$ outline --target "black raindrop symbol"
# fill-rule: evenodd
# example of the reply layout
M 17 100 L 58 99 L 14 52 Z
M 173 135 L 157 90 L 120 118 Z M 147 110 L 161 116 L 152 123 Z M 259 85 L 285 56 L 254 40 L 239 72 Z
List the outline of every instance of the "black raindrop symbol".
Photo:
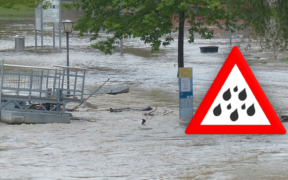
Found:
M 237 120 L 239 116 L 237 110 L 237 108 L 235 111 L 231 113 L 230 118 L 232 121 L 236 121 Z
M 239 94 L 238 96 L 239 100 L 243 101 L 247 98 L 246 89 L 244 88 Z
M 219 105 L 214 108 L 213 112 L 215 116 L 217 116 L 221 115 L 222 112 L 220 102 Z
M 240 107 L 244 110 L 246 108 L 245 103 Z
M 230 103 L 227 107 L 228 110 L 231 109 L 231 105 Z
M 223 98 L 226 102 L 227 101 L 231 98 L 230 87 L 225 93 L 224 91 Z
M 250 116 L 253 116 L 255 114 L 255 110 L 254 105 L 253 103 L 247 110 L 247 114 Z
M 238 87 L 237 86 L 234 88 L 234 92 L 237 92 L 238 91 Z

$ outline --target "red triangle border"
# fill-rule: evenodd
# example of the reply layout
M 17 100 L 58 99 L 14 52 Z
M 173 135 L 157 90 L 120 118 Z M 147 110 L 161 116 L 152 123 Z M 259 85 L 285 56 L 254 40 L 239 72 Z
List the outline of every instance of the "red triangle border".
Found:
M 284 127 L 270 103 L 261 87 L 250 68 L 239 49 L 237 46 L 234 46 L 215 79 L 207 93 L 190 122 L 185 132 L 187 134 L 286 134 L 286 131 Z M 229 75 L 236 63 L 239 69 L 251 90 L 270 123 L 270 125 L 201 125 L 202 122 L 207 113 Z

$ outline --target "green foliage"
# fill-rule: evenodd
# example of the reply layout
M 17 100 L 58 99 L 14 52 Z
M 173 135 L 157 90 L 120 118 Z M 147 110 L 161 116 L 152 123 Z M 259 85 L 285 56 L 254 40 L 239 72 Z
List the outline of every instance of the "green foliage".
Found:
M 263 50 L 267 49 L 275 51 L 274 52 L 275 55 L 277 51 L 282 51 L 287 50 L 288 40 L 288 0 L 277 0 L 273 1 L 269 0 L 230 0 L 235 6 L 233 12 L 239 16 L 239 17 L 245 21 L 245 23 L 241 28 L 249 28 L 251 34 L 253 38 L 259 40 L 260 43 Z M 245 4 L 245 6 L 242 5 Z
M 24 5 L 17 5 L 16 8 L 18 9 L 6 9 L 2 7 L 0 7 L 0 15 L 34 15 L 34 9 L 32 8 L 30 8 Z
M 280 61 L 287 62 L 288 61 L 288 57 L 283 57 L 285 58 L 281 58 Z
M 190 26 L 189 31 L 190 36 L 189 41 L 190 43 L 194 42 L 194 33 L 199 33 L 204 38 L 209 39 L 213 38 L 214 32 L 203 26 L 206 25 L 216 25 L 221 28 L 223 28 L 219 21 L 220 20 L 226 20 L 225 24 L 227 29 L 231 26 L 236 28 L 235 23 L 239 18 L 231 12 L 225 7 L 221 6 L 220 0 L 135 0 L 122 0 L 122 5 L 120 5 L 121 0 L 80 0 L 72 5 L 65 4 L 65 8 L 82 8 L 85 16 L 76 21 L 75 29 L 80 31 L 79 35 L 89 31 L 94 34 L 91 40 L 97 39 L 98 35 L 101 30 L 107 33 L 113 33 L 113 36 L 106 40 L 100 41 L 91 46 L 104 52 L 109 55 L 122 38 L 140 38 L 146 44 L 150 44 L 152 52 L 158 51 L 161 45 L 166 46 L 170 44 L 170 42 L 174 40 L 169 34 L 177 31 L 176 25 L 179 19 L 179 14 L 184 12 L 185 18 L 188 22 Z

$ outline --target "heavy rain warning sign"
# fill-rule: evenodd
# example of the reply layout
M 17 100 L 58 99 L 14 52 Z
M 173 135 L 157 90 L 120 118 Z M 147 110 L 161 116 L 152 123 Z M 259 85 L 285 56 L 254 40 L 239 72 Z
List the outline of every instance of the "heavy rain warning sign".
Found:
M 286 134 L 286 131 L 270 103 L 247 63 L 236 45 L 232 50 L 217 76 L 188 126 L 186 130 L 186 134 Z

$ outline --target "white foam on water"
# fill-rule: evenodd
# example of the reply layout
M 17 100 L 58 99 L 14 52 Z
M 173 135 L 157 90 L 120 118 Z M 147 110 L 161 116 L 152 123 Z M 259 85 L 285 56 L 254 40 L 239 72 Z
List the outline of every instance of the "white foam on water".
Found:
M 157 116 L 146 122 L 146 126 L 141 125 L 142 113 L 124 112 L 116 114 L 103 111 L 101 112 L 75 112 L 74 116 L 87 118 L 94 121 L 71 121 L 72 124 L 12 125 L 0 124 L 0 174 L 3 179 L 145 179 L 265 179 L 286 179 L 288 175 L 287 169 L 288 161 L 284 159 L 288 153 L 287 136 L 224 136 L 189 136 L 184 134 L 187 125 L 182 124 L 176 113 L 169 116 Z M 103 83 L 109 75 L 111 79 L 110 85 L 134 85 L 147 90 L 171 93 L 177 96 L 178 85 L 177 72 L 177 39 L 154 56 L 141 56 L 134 53 L 125 53 L 125 48 L 123 58 L 118 51 L 111 55 L 105 55 L 101 52 L 89 48 L 91 43 L 88 36 L 83 37 L 77 37 L 75 32 L 70 38 L 70 65 L 78 67 L 96 67 L 87 73 L 86 85 L 97 87 Z M 185 67 L 193 67 L 194 96 L 195 104 L 199 104 L 205 95 L 232 48 L 227 43 L 227 39 L 203 40 L 197 38 L 193 44 L 184 43 Z M 258 66 L 254 64 L 251 68 L 271 103 L 275 109 L 287 109 L 287 93 L 288 79 L 286 67 Z M 33 65 L 52 67 L 56 65 L 66 65 L 66 52 L 64 48 L 62 53 L 45 53 L 23 52 L 19 53 L 9 52 L 1 52 L 1 59 L 10 64 Z M 149 46 L 137 39 L 124 40 L 124 47 L 133 48 L 149 51 Z M 16 32 L 0 40 L 0 50 L 14 48 L 14 36 L 21 31 L 15 29 Z M 207 54 L 200 53 L 199 47 L 208 45 L 211 41 L 215 44 L 219 43 L 219 53 Z M 33 30 L 25 35 L 26 46 L 34 46 Z M 52 45 L 51 33 L 45 36 L 44 45 Z M 62 36 L 62 44 L 65 49 L 65 36 Z M 146 102 L 139 101 L 139 106 Z M 107 36 L 103 32 L 102 37 Z M 287 124 L 283 125 L 288 128 Z

